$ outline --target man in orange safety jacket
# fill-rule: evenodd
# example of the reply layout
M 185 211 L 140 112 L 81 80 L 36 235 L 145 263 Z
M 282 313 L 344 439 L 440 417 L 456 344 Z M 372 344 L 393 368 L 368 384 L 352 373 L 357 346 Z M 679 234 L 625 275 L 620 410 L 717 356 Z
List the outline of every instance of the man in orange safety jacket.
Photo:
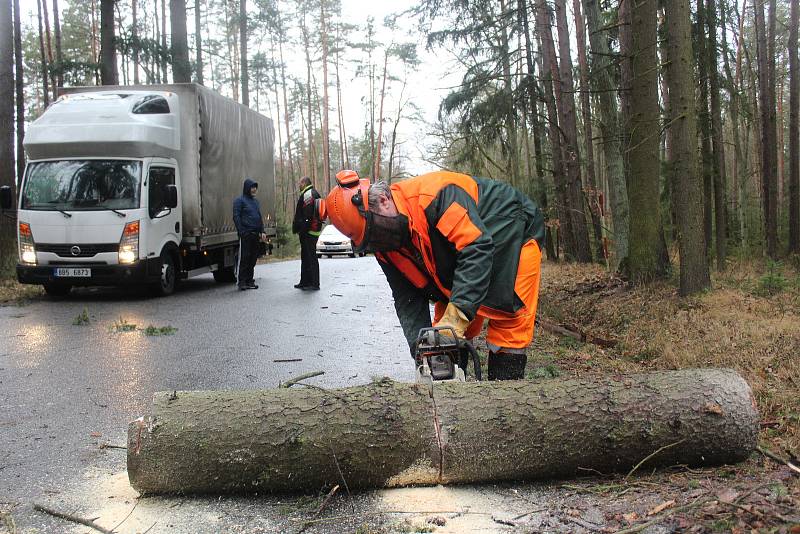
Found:
M 527 360 L 526 349 L 533 337 L 540 277 L 541 247 L 545 233 L 543 217 L 538 207 L 526 196 L 506 183 L 447 171 L 433 172 L 389 185 L 384 182 L 371 183 L 350 169 L 337 173 L 337 184 L 328 195 L 324 207 L 330 220 L 341 232 L 350 237 L 358 249 L 374 252 L 392 289 L 396 312 L 412 351 L 420 328 L 431 327 L 429 301 L 435 301 L 433 325 L 451 327 L 459 337 L 470 339 L 479 333 L 484 322 L 488 320 L 486 341 L 489 349 L 488 372 L 490 380 L 523 379 Z

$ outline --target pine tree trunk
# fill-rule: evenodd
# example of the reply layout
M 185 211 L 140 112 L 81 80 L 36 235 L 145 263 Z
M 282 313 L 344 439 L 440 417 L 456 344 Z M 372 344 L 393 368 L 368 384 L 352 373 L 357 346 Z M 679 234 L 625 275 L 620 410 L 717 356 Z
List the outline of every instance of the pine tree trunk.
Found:
M 789 123 L 789 243 L 788 250 L 790 254 L 800 253 L 800 98 L 800 66 L 798 62 L 798 20 L 800 16 L 799 0 L 790 0 L 789 53 L 790 86 L 789 95 L 790 118 Z
M 13 0 L 14 32 L 15 87 L 16 109 L 16 143 L 17 167 L 16 169 L 17 183 L 21 183 L 23 178 L 25 166 L 25 154 L 23 146 L 23 142 L 25 129 L 25 109 L 24 78 L 23 57 L 20 12 L 19 0 Z
M 766 220 L 766 231 L 767 253 L 770 258 L 777 259 L 779 255 L 778 244 L 778 177 L 778 159 L 776 95 L 777 82 L 776 77 L 776 25 L 777 11 L 776 0 L 769 0 L 769 17 L 767 23 L 768 102 L 768 109 L 770 136 L 771 141 L 769 153 L 771 171 L 769 175 L 768 191 L 770 211 Z
M 349 168 L 349 159 L 347 155 L 347 151 L 346 134 L 344 122 L 344 113 L 341 95 L 342 85 L 339 69 L 340 59 L 340 53 L 341 47 L 336 46 L 335 63 L 336 90 L 337 98 L 337 108 L 340 154 L 341 163 L 340 168 L 344 169 Z M 340 39 L 340 25 L 337 25 L 337 43 Z
M 725 150 L 723 137 L 720 98 L 720 85 L 717 58 L 718 53 L 716 37 L 717 27 L 717 20 L 715 0 L 707 0 L 706 21 L 708 40 L 707 47 L 708 56 L 707 65 L 709 80 L 711 115 L 711 131 L 713 150 L 714 210 L 715 220 L 715 242 L 717 269 L 721 271 L 725 269 L 725 264 L 727 252 L 727 202 L 726 198 L 727 178 L 725 163 Z
M 60 17 L 58 4 L 58 0 L 53 0 L 53 25 L 55 45 L 55 62 L 54 66 L 55 72 L 56 85 L 53 89 L 54 93 L 54 99 L 58 98 L 58 88 L 63 87 L 63 59 L 62 55 Z
M 738 220 L 740 242 L 744 243 L 744 219 L 741 207 L 745 197 L 739 193 L 747 178 L 747 161 L 743 158 L 741 137 L 739 132 L 740 120 L 739 106 L 740 102 L 740 90 L 741 84 L 734 77 L 730 66 L 729 55 L 729 47 L 727 39 L 727 31 L 721 31 L 723 65 L 725 71 L 730 104 L 730 119 L 734 145 L 733 172 L 733 184 L 731 188 L 732 196 L 731 206 L 736 213 L 735 218 L 731 215 L 731 226 L 735 227 Z M 726 7 L 725 0 L 720 1 L 720 26 L 726 29 Z
M 325 0 L 320 0 L 321 18 L 322 65 L 323 69 L 323 91 L 322 116 L 323 170 L 322 181 L 325 185 L 327 192 L 334 187 L 331 181 L 330 146 L 329 115 L 328 71 L 328 42 L 327 19 L 325 8 Z
M 138 28 L 137 0 L 131 0 L 131 8 L 132 16 L 131 33 L 132 53 L 133 75 L 133 81 L 134 85 L 140 84 L 139 71 L 139 60 L 140 42 Z
M 285 36 L 285 31 L 282 22 L 281 12 L 278 4 L 276 1 L 276 10 L 278 38 L 278 44 L 281 72 L 281 84 L 284 109 L 284 121 L 286 140 L 287 154 L 289 169 L 289 182 L 294 183 L 295 176 L 290 125 L 285 66 L 283 51 L 283 43 Z
M 548 199 L 545 182 L 544 162 L 542 144 L 543 133 L 539 113 L 538 105 L 540 88 L 536 78 L 536 69 L 534 59 L 533 41 L 529 26 L 529 16 L 525 0 L 517 0 L 517 14 L 520 26 L 524 32 L 525 48 L 525 57 L 528 71 L 524 82 L 527 90 L 527 106 L 530 110 L 531 133 L 533 137 L 536 171 L 533 177 L 528 178 L 533 180 L 532 187 L 535 199 L 544 213 L 548 214 Z M 545 250 L 547 258 L 551 260 L 557 260 L 557 255 L 554 247 L 551 227 L 547 224 L 545 236 Z
M 152 416 L 131 422 L 128 431 L 127 466 L 131 485 L 142 493 L 313 492 L 345 481 L 350 489 L 542 479 L 574 476 L 589 469 L 604 472 L 627 472 L 644 460 L 645 469 L 671 465 L 706 466 L 743 461 L 756 447 L 759 418 L 749 386 L 734 370 L 696 369 L 623 376 L 596 380 L 582 379 L 434 384 L 432 392 L 427 385 L 376 381 L 369 385 L 329 391 L 313 389 L 294 390 L 162 392 L 155 395 Z
M 42 11 L 44 16 L 45 33 L 45 37 L 47 56 L 48 70 L 47 74 L 49 78 L 49 83 L 54 92 L 53 94 L 57 94 L 55 89 L 57 85 L 55 77 L 55 70 L 52 46 L 48 7 L 46 0 L 41 0 Z
M 614 252 L 610 260 L 610 268 L 616 272 L 622 260 L 628 256 L 629 232 L 629 209 L 621 142 L 622 126 L 614 92 L 615 86 L 613 76 L 611 53 L 606 35 L 601 28 L 601 17 L 597 0 L 583 0 L 587 21 L 589 37 L 593 56 L 591 75 L 599 104 L 600 117 L 601 145 L 603 149 L 612 217 L 612 236 Z
M 42 4 L 43 0 L 37 0 L 38 38 L 40 50 L 42 83 L 44 108 L 48 108 L 50 95 L 49 94 L 48 71 L 48 62 L 45 50 L 44 41 L 44 33 L 42 21 Z
M 186 0 L 170 0 L 171 48 L 172 59 L 173 81 L 176 83 L 191 83 L 191 65 L 189 59 L 187 30 L 186 19 Z
M 714 236 L 714 184 L 713 157 L 711 151 L 711 117 L 708 110 L 708 53 L 706 49 L 706 13 L 705 2 L 701 0 L 697 5 L 697 63 L 700 76 L 698 83 L 700 87 L 700 99 L 697 117 L 699 122 L 700 142 L 700 151 L 702 155 L 703 173 L 703 232 L 705 236 L 706 246 L 710 251 Z
M 201 7 L 201 0 L 195 0 L 195 15 L 194 19 L 195 25 L 195 76 L 197 84 L 204 85 L 204 77 L 203 70 L 204 66 L 203 61 L 202 47 L 203 43 L 202 34 Z
M 307 114 L 306 129 L 308 147 L 306 171 L 312 182 L 316 184 L 316 155 L 314 149 L 313 109 L 312 104 L 312 62 L 310 54 L 310 47 L 308 31 L 306 26 L 305 13 L 303 13 L 302 28 L 302 32 L 306 64 L 306 110 Z
M 573 252 L 575 260 L 579 262 L 592 262 L 591 248 L 588 235 L 583 188 L 580 169 L 580 155 L 577 132 L 572 65 L 570 51 L 570 44 L 567 21 L 565 0 L 555 0 L 555 11 L 557 24 L 559 47 L 559 69 L 561 90 L 560 123 L 565 139 L 564 147 L 565 151 L 565 162 L 567 182 L 567 195 L 569 203 L 569 212 L 571 216 L 575 248 Z
M 378 127 L 375 152 L 373 174 L 373 181 L 377 181 L 380 180 L 381 172 L 381 156 L 382 148 L 383 126 L 383 121 L 384 103 L 386 88 L 386 82 L 388 74 L 388 63 L 389 53 L 387 48 L 385 54 L 382 82 L 380 97 L 378 121 Z
M 773 196 L 772 191 L 774 181 L 775 170 L 771 153 L 776 151 L 774 112 L 775 102 L 769 86 L 771 80 L 769 63 L 765 15 L 763 2 L 755 2 L 755 15 L 757 38 L 757 52 L 761 130 L 762 202 L 767 255 L 774 258 L 777 251 L 776 242 L 776 234 L 777 226 L 774 214 L 778 211 L 772 203 Z
M 239 17 L 238 17 L 240 40 L 240 73 L 242 97 L 242 104 L 249 107 L 249 80 L 248 57 L 248 35 L 247 28 L 248 22 L 246 10 L 246 0 L 239 0 Z
M 12 191 L 15 192 L 14 121 L 15 84 L 14 73 L 14 25 L 12 1 L 5 0 L 0 3 L 0 186 L 10 186 Z M 0 278 L 11 277 L 18 256 L 16 238 L 16 229 L 15 220 L 4 216 L 0 216 Z
M 553 178 L 556 195 L 556 209 L 558 216 L 558 237 L 563 242 L 565 253 L 574 258 L 575 245 L 568 200 L 563 148 L 556 95 L 559 75 L 547 3 L 543 1 L 536 5 L 536 28 L 540 43 L 542 68 L 541 68 L 544 90 L 544 94 L 548 117 L 548 136 L 550 142 Z
M 161 12 L 161 55 L 160 54 L 162 75 L 163 83 L 168 83 L 168 62 L 167 51 L 169 50 L 167 42 L 166 21 L 166 0 L 161 0 L 160 6 Z
M 676 217 L 680 258 L 680 280 L 679 293 L 683 296 L 693 294 L 710 287 L 710 280 L 703 229 L 703 212 L 701 179 L 698 173 L 695 101 L 695 85 L 691 35 L 691 13 L 689 0 L 666 0 L 664 6 L 667 31 L 667 65 L 665 73 L 669 90 L 670 113 L 667 121 L 671 135 L 670 165 L 673 184 L 672 191 Z
M 668 263 L 665 259 L 659 199 L 660 195 L 659 187 L 660 167 L 659 155 L 660 133 L 660 113 L 658 97 L 658 75 L 656 50 L 657 34 L 656 28 L 657 0 L 644 0 L 633 3 L 631 12 L 632 48 L 632 69 L 630 139 L 631 144 L 629 148 L 630 178 L 628 182 L 628 195 L 631 209 L 629 258 L 628 267 L 630 279 L 636 283 L 645 283 L 667 275 Z
M 117 59 L 114 43 L 115 39 L 114 0 L 101 0 L 101 48 L 100 52 L 101 74 L 101 85 L 118 85 Z
M 576 28 L 576 38 L 580 78 L 580 92 L 585 144 L 585 153 L 587 185 L 587 203 L 589 207 L 593 230 L 597 248 L 597 259 L 604 258 L 603 238 L 600 218 L 599 193 L 595 171 L 593 129 L 590 99 L 589 74 L 587 60 L 586 35 L 586 28 L 581 10 L 580 0 L 573 0 L 573 10 Z

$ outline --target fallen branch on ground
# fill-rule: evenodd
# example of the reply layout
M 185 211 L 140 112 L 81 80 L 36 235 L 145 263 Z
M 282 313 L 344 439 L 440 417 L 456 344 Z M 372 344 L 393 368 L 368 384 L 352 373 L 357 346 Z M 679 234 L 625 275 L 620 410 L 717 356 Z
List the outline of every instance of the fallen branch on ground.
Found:
M 89 527 L 105 534 L 114 534 L 113 530 L 107 529 L 95 523 L 94 521 L 70 514 L 54 510 L 39 504 L 34 504 L 33 508 L 38 511 L 72 522 L 80 524 Z
M 557 335 L 573 338 L 583 343 L 591 343 L 606 348 L 612 348 L 617 345 L 617 341 L 606 339 L 578 330 L 574 330 L 552 322 L 540 316 L 536 320 L 537 325 L 544 330 Z
M 323 375 L 325 371 L 316 371 L 314 372 L 306 373 L 293 378 L 279 385 L 279 387 L 284 388 L 288 388 L 297 383 L 304 380 L 318 376 Z
M 769 449 L 763 448 L 759 446 L 755 448 L 761 453 L 771 459 L 779 463 L 781 463 L 789 467 L 795 474 L 800 475 L 800 467 L 770 451 Z

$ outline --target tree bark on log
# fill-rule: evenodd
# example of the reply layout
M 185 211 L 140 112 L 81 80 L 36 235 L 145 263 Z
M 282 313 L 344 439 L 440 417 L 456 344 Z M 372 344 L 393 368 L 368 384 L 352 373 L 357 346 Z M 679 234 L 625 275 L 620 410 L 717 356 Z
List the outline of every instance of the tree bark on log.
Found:
M 758 416 L 749 386 L 734 370 L 696 369 L 611 377 L 599 380 L 581 379 L 495 382 L 439 383 L 432 386 L 393 382 L 387 379 L 364 386 L 340 389 L 161 392 L 154 396 L 153 416 L 132 421 L 128 430 L 128 473 L 132 486 L 142 493 L 304 492 L 346 483 L 351 489 L 570 477 L 586 469 L 604 472 L 627 472 L 645 459 L 644 468 L 682 464 L 700 466 L 737 462 L 746 458 L 756 447 Z

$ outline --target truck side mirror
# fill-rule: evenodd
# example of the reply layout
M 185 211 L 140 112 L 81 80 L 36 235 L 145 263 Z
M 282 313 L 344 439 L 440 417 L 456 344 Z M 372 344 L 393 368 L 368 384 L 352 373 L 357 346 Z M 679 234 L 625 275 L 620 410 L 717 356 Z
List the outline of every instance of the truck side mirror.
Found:
M 13 200 L 11 186 L 2 186 L 0 189 L 0 209 L 8 210 L 12 209 Z
M 177 208 L 178 202 L 178 195 L 177 186 L 173 184 L 169 184 L 165 186 L 165 207 L 170 209 Z

